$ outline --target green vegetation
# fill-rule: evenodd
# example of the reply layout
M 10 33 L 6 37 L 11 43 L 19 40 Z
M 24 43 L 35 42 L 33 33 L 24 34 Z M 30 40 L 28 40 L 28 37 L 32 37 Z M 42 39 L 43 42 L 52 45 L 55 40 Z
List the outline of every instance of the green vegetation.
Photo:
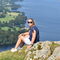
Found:
M 15 2 L 16 0 L 0 0 L 0 12 L 7 11 L 9 11 L 13 9 L 17 9 L 21 6 L 20 5 L 16 5 Z M 21 1 L 22 0 L 17 0 L 17 1 Z
M 57 44 L 53 42 L 51 46 L 51 52 L 53 52 L 56 47 L 60 46 L 60 44 Z M 52 54 L 52 53 L 51 54 Z
M 18 38 L 18 35 L 23 32 L 28 31 L 24 29 L 21 29 L 25 27 L 25 23 L 27 18 L 22 12 L 7 12 L 5 13 L 1 13 L 6 15 L 4 16 L 6 17 L 0 17 L 0 45 L 6 45 L 11 44 L 15 44 Z
M 12 28 L 11 29 L 7 27 L 5 27 L 5 31 L 3 27 L 0 31 L 0 47 L 1 45 L 12 45 L 12 44 L 15 44 L 17 42 L 18 36 L 21 33 L 28 31 L 24 29 L 22 30 L 22 28 L 20 28 L 20 29 L 18 27 L 17 28 L 15 27 L 15 28 Z M 8 29 L 7 28 L 8 28 Z M 16 29 L 15 28 L 16 28 Z M 3 29 L 3 30 L 2 29 Z M 18 30 L 19 29 L 19 30 Z
M 15 12 L 7 12 L 8 15 L 14 16 L 18 16 L 19 13 Z M 21 14 L 21 13 L 20 12 L 20 14 Z
M 14 17 L 12 16 L 7 16 L 4 18 L 0 18 L 0 21 L 3 22 L 3 21 L 6 22 L 6 21 L 9 22 L 10 20 L 14 20 Z
M 27 46 L 23 47 L 23 49 L 17 52 L 13 53 L 10 51 L 1 52 L 0 55 L 0 60 L 24 60 L 24 59 L 26 55 L 25 51 L 26 47 Z
M 23 27 L 26 21 L 26 17 L 27 18 L 24 14 L 23 16 L 23 13 L 19 12 L 20 13 L 16 12 L 7 12 L 5 15 L 5 17 L 1 17 L 0 20 L 0 24 L 1 28 L 3 26 L 11 26 L 9 25 L 14 26 L 19 26 L 17 25 L 21 26 L 22 25 Z
M 27 56 L 26 56 L 29 51 L 31 51 L 31 53 L 33 53 L 34 49 L 33 51 L 30 50 L 26 52 L 26 47 L 25 45 L 22 49 L 16 52 L 12 53 L 10 50 L 6 51 L 0 53 L 0 60 L 26 60 Z M 51 49 L 49 49 L 53 51 L 51 51 L 53 54 L 54 49 L 59 46 L 60 46 L 59 44 L 53 43 L 51 45 Z M 31 57 L 29 58 L 32 58 L 36 55 L 32 54 L 31 54 Z M 37 48 L 36 50 L 38 50 Z M 37 58 L 36 60 L 38 60 Z M 32 49 L 33 49 L 33 48 L 32 47 Z M 28 53 L 28 55 L 29 55 L 29 54 Z M 46 58 L 46 60 L 47 60 L 47 59 Z
M 9 27 L 1 27 L 0 29 L 3 30 L 8 31 L 10 29 L 12 31 L 14 31 L 14 29 L 18 31 L 22 29 L 18 27 L 11 28 Z
M 7 21 L 8 22 L 12 20 L 16 20 L 15 19 L 19 14 L 20 13 L 12 12 L 7 12 L 6 17 L 2 18 L 4 17 L 0 18 L 1 23 L 2 22 L 6 22 Z
M 27 18 L 23 12 L 16 11 L 12 11 L 12 10 L 16 10 L 17 8 L 22 7 L 20 5 L 16 5 L 15 2 L 16 0 L 4 0 L 0 0 L 0 45 L 6 45 L 11 44 L 15 44 L 18 38 L 18 35 L 23 32 L 28 31 L 24 29 L 21 29 L 25 27 L 26 20 Z M 21 0 L 17 0 L 18 1 L 23 1 Z

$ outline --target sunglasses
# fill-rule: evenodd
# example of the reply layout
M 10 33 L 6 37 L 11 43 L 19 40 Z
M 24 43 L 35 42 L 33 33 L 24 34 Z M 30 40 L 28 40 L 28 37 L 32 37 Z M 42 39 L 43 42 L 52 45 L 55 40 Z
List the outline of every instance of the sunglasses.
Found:
M 32 22 L 27 22 L 30 23 L 34 23 Z

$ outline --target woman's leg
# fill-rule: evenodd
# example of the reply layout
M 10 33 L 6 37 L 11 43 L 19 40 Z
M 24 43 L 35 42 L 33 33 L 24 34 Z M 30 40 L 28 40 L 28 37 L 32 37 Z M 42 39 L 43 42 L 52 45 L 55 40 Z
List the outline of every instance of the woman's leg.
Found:
M 24 38 L 27 36 L 23 36 L 21 34 L 18 36 L 18 40 L 15 46 L 15 48 L 18 48 L 19 45 L 24 42 Z M 31 48 L 32 45 L 28 45 L 27 48 Z M 26 35 L 28 36 L 30 35 Z
M 19 48 L 17 47 L 23 42 L 22 39 L 23 41 L 23 36 L 21 34 L 18 38 L 18 40 L 15 46 L 15 48 Z

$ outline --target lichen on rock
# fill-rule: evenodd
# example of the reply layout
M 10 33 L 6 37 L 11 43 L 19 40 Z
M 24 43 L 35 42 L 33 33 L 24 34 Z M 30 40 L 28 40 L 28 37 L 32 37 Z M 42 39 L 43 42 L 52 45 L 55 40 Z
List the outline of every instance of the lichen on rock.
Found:
M 30 48 L 30 51 L 29 49 L 26 55 L 25 60 L 50 60 L 59 59 L 54 55 L 60 56 L 60 51 L 58 51 L 59 49 L 58 48 L 60 45 L 58 42 L 52 41 L 45 41 L 43 42 L 39 42 L 33 45 L 34 46 Z M 29 53 L 30 53 L 30 54 L 29 55 Z M 58 53 L 59 53 L 59 54 L 58 55 Z M 56 58 L 55 59 L 55 57 L 56 57 Z

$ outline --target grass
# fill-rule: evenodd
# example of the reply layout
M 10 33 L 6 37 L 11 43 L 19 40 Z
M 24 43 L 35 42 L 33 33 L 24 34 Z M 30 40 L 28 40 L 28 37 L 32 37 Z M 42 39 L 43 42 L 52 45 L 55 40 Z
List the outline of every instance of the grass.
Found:
M 16 16 L 18 16 L 19 13 L 14 12 L 8 13 L 10 12 L 7 12 L 6 17 L 2 18 L 0 18 L 0 21 L 3 22 L 3 21 L 6 22 L 6 21 L 9 22 L 11 20 L 15 20 Z
M 18 27 L 11 28 L 9 27 L 1 27 L 1 30 L 8 31 L 10 28 L 12 32 L 14 29 L 14 28 L 18 31 L 22 29 Z
M 13 54 L 10 50 L 6 51 L 0 53 L 0 60 L 24 60 L 26 56 L 27 53 L 25 53 L 26 47 L 25 45 L 23 48 L 23 49 L 18 51 L 14 53 Z M 51 46 L 51 51 L 53 54 L 54 49 L 59 46 L 60 46 L 59 44 L 57 44 L 53 43 Z M 31 54 L 31 58 L 33 58 L 34 55 Z M 33 49 L 32 53 L 34 51 Z M 34 59 L 37 60 L 39 59 Z
M 24 60 L 24 59 L 26 55 L 25 51 L 26 47 L 23 47 L 23 49 L 14 53 L 12 53 L 12 52 L 8 50 L 9 51 L 1 52 L 0 55 L 0 60 Z
M 3 21 L 6 22 L 6 21 L 9 22 L 10 20 L 14 20 L 15 18 L 12 16 L 7 16 L 4 18 L 0 18 L 0 21 L 3 22 Z
M 60 46 L 60 44 L 57 44 L 53 42 L 51 46 L 51 54 L 52 54 L 55 48 Z
M 8 15 L 17 16 L 18 16 L 19 13 L 13 12 L 9 12 L 11 13 L 7 12 Z
M 9 28 L 10 27 L 1 27 L 1 29 L 7 31 Z

